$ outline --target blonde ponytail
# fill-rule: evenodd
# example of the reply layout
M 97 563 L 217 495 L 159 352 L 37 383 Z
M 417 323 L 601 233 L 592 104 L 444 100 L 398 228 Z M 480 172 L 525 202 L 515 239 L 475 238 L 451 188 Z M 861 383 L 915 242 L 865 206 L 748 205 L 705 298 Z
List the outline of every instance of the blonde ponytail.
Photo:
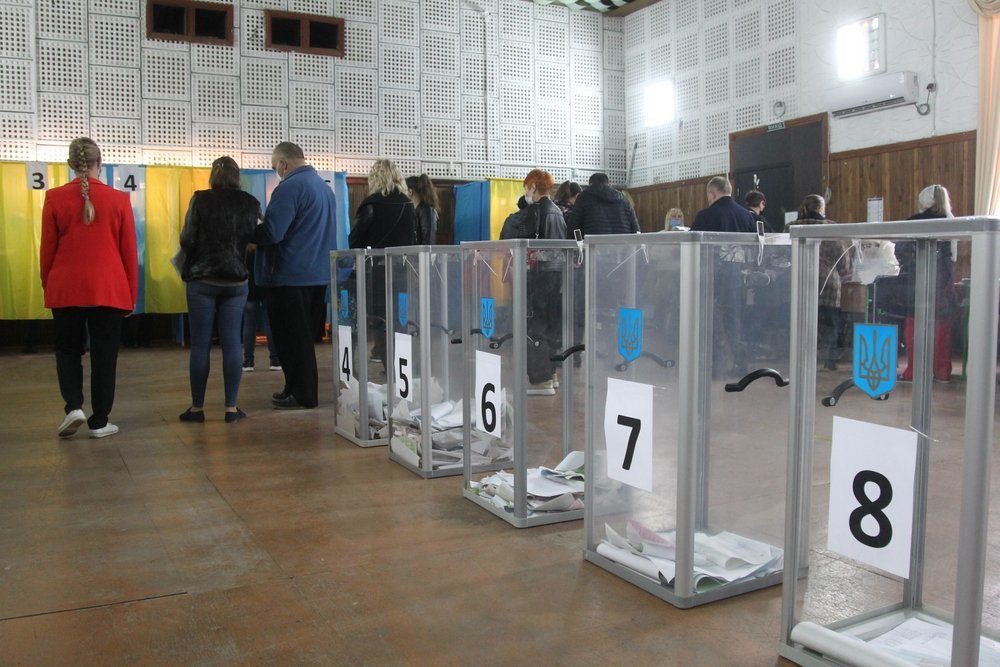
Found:
M 85 224 L 91 224 L 95 217 L 95 210 L 90 197 L 90 184 L 87 172 L 92 165 L 100 162 L 101 158 L 100 149 L 94 141 L 85 137 L 80 137 L 73 140 L 70 145 L 68 163 L 71 169 L 79 176 L 81 184 L 81 193 L 84 201 L 83 216 Z

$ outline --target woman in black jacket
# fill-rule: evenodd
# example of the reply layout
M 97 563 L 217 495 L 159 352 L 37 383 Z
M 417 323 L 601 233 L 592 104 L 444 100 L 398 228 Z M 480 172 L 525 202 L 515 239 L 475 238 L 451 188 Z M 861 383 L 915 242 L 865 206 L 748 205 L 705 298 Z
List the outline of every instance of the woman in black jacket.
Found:
M 210 352 L 213 322 L 217 322 L 223 357 L 223 370 L 225 393 L 225 422 L 234 422 L 246 416 L 236 405 L 242 370 L 241 322 L 248 291 L 248 274 L 244 259 L 247 244 L 252 238 L 260 213 L 260 204 L 254 197 L 240 189 L 239 167 L 231 157 L 225 156 L 213 161 L 209 179 L 210 189 L 196 192 L 191 200 L 180 239 L 181 248 L 185 255 L 180 275 L 186 284 L 191 344 L 189 367 L 192 400 L 190 408 L 180 415 L 181 421 L 203 422 L 205 418 L 203 409 L 210 364 Z
M 349 237 L 350 248 L 382 248 L 413 245 L 417 243 L 416 224 L 416 214 L 413 204 L 405 193 L 406 185 L 399 169 L 392 161 L 380 159 L 373 164 L 368 177 L 368 195 L 358 208 L 353 228 Z M 384 259 L 376 259 L 372 266 L 370 282 L 369 313 L 374 322 L 370 338 L 374 342 L 369 358 L 381 360 L 384 367 L 386 346 L 385 333 L 385 268 Z
M 432 181 L 425 173 L 418 176 L 411 176 L 406 178 L 406 184 L 408 188 L 410 199 L 415 208 L 417 220 L 417 244 L 432 245 L 436 243 L 439 217 L 437 209 L 439 205 L 437 194 Z

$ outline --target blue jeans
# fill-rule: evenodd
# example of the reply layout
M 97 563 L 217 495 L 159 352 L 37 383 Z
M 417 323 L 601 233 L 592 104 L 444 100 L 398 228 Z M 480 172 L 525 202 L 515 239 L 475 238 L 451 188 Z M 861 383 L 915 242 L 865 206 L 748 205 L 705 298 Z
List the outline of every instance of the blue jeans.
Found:
M 254 367 L 256 338 L 258 323 L 262 325 L 263 331 L 267 338 L 267 345 L 269 353 L 270 366 L 280 366 L 280 361 L 276 351 L 263 297 L 253 298 L 247 298 L 243 313 L 243 326 L 242 330 L 243 342 L 243 366 L 248 367 Z
M 218 286 L 196 281 L 186 283 L 191 343 L 189 369 L 193 407 L 199 408 L 204 406 L 205 393 L 210 367 L 210 356 L 213 322 L 217 322 L 219 338 L 222 349 L 225 396 L 225 407 L 236 407 L 242 369 L 241 321 L 248 290 L 247 284 L 235 286 Z

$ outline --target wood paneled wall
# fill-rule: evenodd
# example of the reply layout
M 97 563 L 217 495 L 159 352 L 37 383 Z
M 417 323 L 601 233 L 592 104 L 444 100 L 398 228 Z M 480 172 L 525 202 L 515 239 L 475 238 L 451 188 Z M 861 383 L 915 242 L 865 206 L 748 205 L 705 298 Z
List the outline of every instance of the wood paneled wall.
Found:
M 689 226 L 698 211 L 707 206 L 706 187 L 709 177 L 628 189 L 628 193 L 632 196 L 639 221 L 641 230 L 645 232 L 663 231 L 666 212 L 675 207 L 683 210 L 685 223 Z
M 867 220 L 867 198 L 883 196 L 885 221 L 905 219 L 917 211 L 917 194 L 927 185 L 940 183 L 949 190 L 955 215 L 967 215 L 973 211 L 976 136 L 975 131 L 830 154 L 828 171 L 830 195 L 827 214 L 830 219 L 840 222 L 857 222 Z M 630 189 L 643 232 L 662 230 L 666 211 L 675 206 L 684 211 L 686 223 L 690 223 L 697 212 L 706 206 L 705 189 L 709 177 Z
M 971 214 L 974 206 L 974 186 L 976 133 L 972 131 L 914 141 L 831 154 L 829 171 L 831 195 L 827 213 L 828 217 L 839 222 L 864 222 L 867 217 L 867 200 L 871 197 L 884 197 L 884 220 L 902 220 L 917 212 L 917 195 L 925 186 L 937 183 L 944 185 L 950 193 L 954 213 L 958 216 Z
M 439 203 L 438 211 L 439 217 L 437 244 L 452 244 L 454 234 L 454 215 L 455 203 L 452 185 L 464 184 L 468 181 L 447 181 L 441 180 L 434 183 L 437 191 Z M 352 177 L 347 179 L 348 185 L 352 228 L 354 216 L 359 205 L 367 197 L 367 179 L 359 177 Z

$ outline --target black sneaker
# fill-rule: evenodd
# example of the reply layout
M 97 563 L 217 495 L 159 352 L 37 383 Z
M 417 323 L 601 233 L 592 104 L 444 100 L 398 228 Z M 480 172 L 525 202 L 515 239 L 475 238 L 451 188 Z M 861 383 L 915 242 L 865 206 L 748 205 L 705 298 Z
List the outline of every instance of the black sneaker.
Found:
M 205 420 L 205 416 L 204 411 L 193 411 L 189 407 L 185 412 L 180 414 L 179 417 L 180 421 L 187 422 L 194 422 L 203 423 Z
M 232 423 L 243 419 L 247 417 L 246 413 L 237 407 L 235 412 L 225 411 L 225 423 Z

